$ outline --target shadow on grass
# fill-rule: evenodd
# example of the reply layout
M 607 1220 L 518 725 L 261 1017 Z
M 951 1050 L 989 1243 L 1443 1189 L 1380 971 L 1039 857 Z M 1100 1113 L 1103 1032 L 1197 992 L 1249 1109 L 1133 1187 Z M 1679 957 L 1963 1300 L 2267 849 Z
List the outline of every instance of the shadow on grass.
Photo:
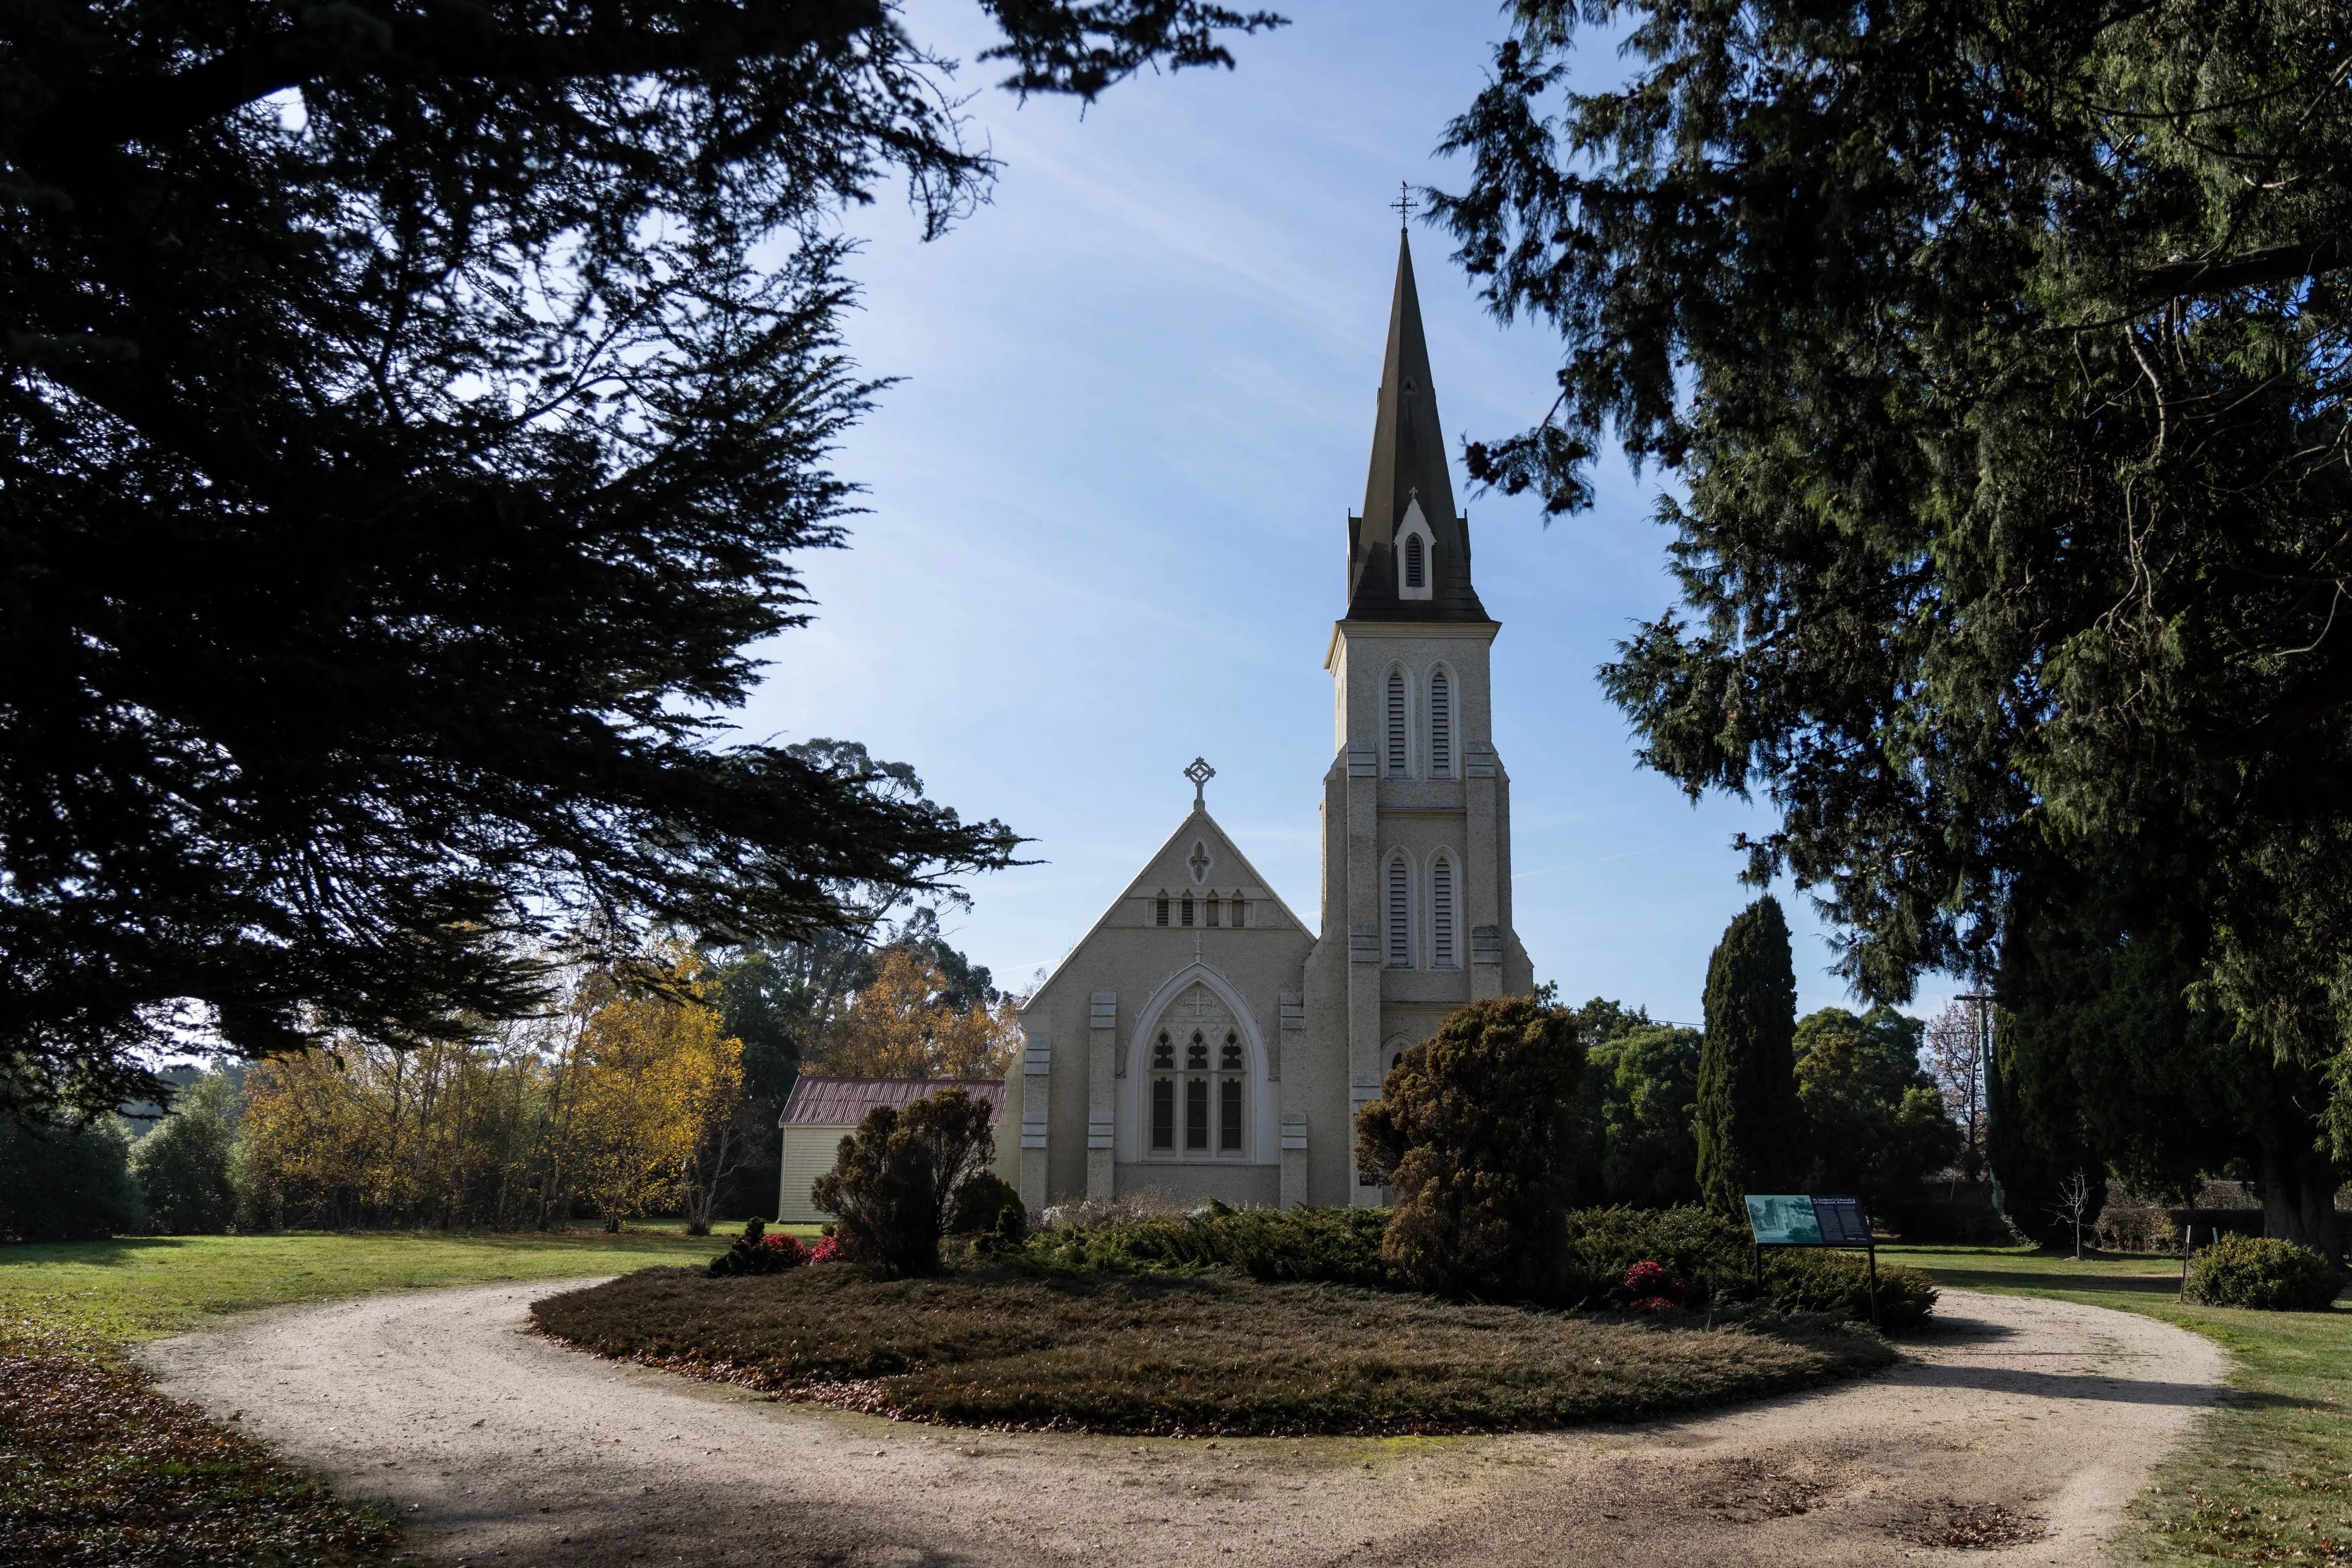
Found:
M 2180 1286 L 2178 1274 L 2160 1275 L 2042 1273 L 2014 1270 L 1954 1269 L 1937 1266 L 1928 1270 L 1937 1283 L 1958 1289 L 1997 1289 L 2040 1293 L 2052 1291 L 2129 1292 L 2137 1294 L 2176 1295 Z
M 0 1265 L 14 1263 L 68 1263 L 91 1266 L 117 1266 L 129 1262 L 135 1255 L 163 1249 L 177 1249 L 189 1245 L 189 1238 L 163 1236 L 159 1237 L 126 1237 L 65 1242 L 33 1242 L 0 1244 Z

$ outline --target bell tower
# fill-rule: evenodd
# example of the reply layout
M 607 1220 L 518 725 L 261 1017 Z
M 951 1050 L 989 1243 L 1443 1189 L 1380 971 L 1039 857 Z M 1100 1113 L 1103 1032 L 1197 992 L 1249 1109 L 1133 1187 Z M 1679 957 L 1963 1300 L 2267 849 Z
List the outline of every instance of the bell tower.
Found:
M 1336 751 L 1324 794 L 1322 935 L 1307 969 L 1307 1012 L 1336 1057 L 1344 1034 L 1344 1102 L 1337 1061 L 1305 1119 L 1320 1126 L 1341 1121 L 1343 1136 L 1316 1136 L 1296 1176 L 1285 1169 L 1285 1201 L 1330 1201 L 1342 1189 L 1359 1205 L 1381 1202 L 1380 1189 L 1357 1185 L 1352 1171 L 1353 1121 L 1402 1050 L 1433 1034 L 1446 1015 L 1472 1000 L 1531 990 L 1532 967 L 1511 926 L 1508 780 L 1492 740 L 1489 653 L 1500 626 L 1488 616 L 1474 587 L 1468 519 L 1456 511 L 1407 240 L 1402 235 L 1364 504 L 1347 522 L 1347 612 L 1334 626 L 1325 665 L 1334 678 Z

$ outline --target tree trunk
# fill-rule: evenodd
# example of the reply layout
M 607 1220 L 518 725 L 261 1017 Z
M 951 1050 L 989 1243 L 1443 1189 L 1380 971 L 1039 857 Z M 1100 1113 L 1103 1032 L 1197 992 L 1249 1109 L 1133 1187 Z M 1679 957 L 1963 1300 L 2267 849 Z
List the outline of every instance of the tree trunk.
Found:
M 2285 1239 L 2312 1249 L 2332 1261 L 2341 1260 L 2343 1238 L 2333 1199 L 2338 1184 L 2332 1164 L 2315 1151 L 2264 1149 L 2260 1164 L 2265 1236 Z

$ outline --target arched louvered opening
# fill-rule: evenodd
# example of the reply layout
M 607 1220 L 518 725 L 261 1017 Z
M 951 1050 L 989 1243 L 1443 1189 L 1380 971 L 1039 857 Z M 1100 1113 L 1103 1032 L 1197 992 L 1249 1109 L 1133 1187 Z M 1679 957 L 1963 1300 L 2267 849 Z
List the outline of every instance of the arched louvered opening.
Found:
M 1425 586 L 1426 579 L 1425 546 L 1421 535 L 1413 534 L 1406 537 L 1404 552 L 1405 570 L 1405 586 L 1412 589 L 1419 589 Z
M 1388 862 L 1388 904 L 1387 967 L 1402 969 L 1412 967 L 1411 912 L 1409 869 L 1403 858 L 1400 856 Z
M 1432 674 L 1430 690 L 1430 773 L 1432 778 L 1452 778 L 1451 742 L 1452 736 L 1451 684 L 1449 674 L 1442 668 Z
M 1388 777 L 1401 779 L 1407 776 L 1408 747 L 1407 744 L 1406 681 L 1402 670 L 1391 670 L 1387 681 L 1386 771 Z
M 1455 906 L 1454 871 L 1449 856 L 1441 855 L 1434 859 L 1431 867 L 1432 893 L 1432 967 L 1442 969 L 1456 967 Z

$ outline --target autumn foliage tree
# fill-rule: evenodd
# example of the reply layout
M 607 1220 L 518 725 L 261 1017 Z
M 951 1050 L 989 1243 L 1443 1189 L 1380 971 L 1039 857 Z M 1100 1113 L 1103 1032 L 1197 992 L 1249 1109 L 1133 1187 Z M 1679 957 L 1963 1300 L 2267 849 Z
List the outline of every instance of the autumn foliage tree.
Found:
M 993 1008 L 976 1002 L 959 1005 L 950 993 L 950 979 L 938 967 L 917 953 L 897 947 L 884 951 L 876 975 L 825 1030 L 806 1064 L 811 1071 L 845 1076 L 982 1079 L 1002 1077 L 1020 1038 L 1012 998 L 1000 998 Z
M 591 1014 L 582 1039 L 580 1087 L 569 1132 L 578 1187 L 613 1230 L 661 1198 L 680 1196 L 709 1136 L 730 1122 L 741 1093 L 741 1044 L 720 1033 L 719 1013 L 700 1000 L 677 1000 L 677 990 L 690 991 L 701 964 L 689 954 L 674 959 L 671 992 L 616 996 Z

